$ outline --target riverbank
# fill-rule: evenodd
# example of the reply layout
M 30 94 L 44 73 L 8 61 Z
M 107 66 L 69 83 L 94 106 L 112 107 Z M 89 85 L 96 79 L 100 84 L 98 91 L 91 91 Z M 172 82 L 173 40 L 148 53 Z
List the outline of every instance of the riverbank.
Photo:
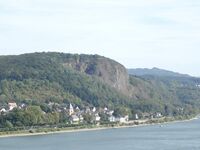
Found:
M 171 123 L 185 122 L 194 120 L 199 118 L 199 115 L 188 119 L 180 120 L 175 120 L 175 118 L 165 119 L 167 118 L 161 118 L 153 120 L 149 119 L 147 120 L 143 120 L 131 121 L 125 124 L 107 125 L 101 125 L 97 126 L 97 125 L 90 126 L 90 128 L 85 127 L 81 127 L 77 128 L 78 127 L 72 128 L 52 128 L 48 129 L 42 128 L 41 131 L 33 132 L 27 131 L 29 130 L 19 131 L 9 131 L 1 133 L 0 138 L 13 137 L 33 136 L 44 135 L 52 134 L 65 133 L 77 132 L 92 131 L 109 129 L 128 128 L 139 127 L 153 125 L 163 125 Z M 166 120 L 168 121 L 165 121 Z

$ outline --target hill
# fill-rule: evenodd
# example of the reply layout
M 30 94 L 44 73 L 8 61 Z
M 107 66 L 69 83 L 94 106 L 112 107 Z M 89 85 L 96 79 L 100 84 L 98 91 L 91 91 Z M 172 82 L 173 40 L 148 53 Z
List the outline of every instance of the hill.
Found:
M 77 55 L 57 53 L 36 53 L 32 54 L 27 54 L 16 56 L 0 56 L 0 74 L 1 88 L 0 101 L 7 101 L 13 99 L 16 101 L 26 101 L 30 100 L 41 101 L 54 101 L 61 102 L 65 101 L 68 102 L 72 101 L 77 104 L 81 105 L 85 103 L 97 106 L 118 101 L 126 101 L 127 97 L 123 93 L 126 88 L 126 83 L 128 80 L 128 76 L 123 76 L 123 73 L 117 73 L 120 72 L 126 72 L 126 69 L 119 64 L 106 58 L 96 55 Z M 127 80 L 123 80 L 123 78 L 127 78 Z M 105 67 L 108 71 L 105 71 Z
M 199 110 L 200 102 L 200 90 L 197 85 L 200 84 L 199 79 L 189 77 L 186 75 L 173 75 L 174 78 L 162 76 L 138 76 L 128 75 L 126 68 L 122 65 L 115 61 L 98 55 L 85 55 L 58 53 L 33 53 L 29 54 L 26 54 L 14 56 L 0 56 L 0 103 L 3 105 L 11 100 L 28 103 L 40 104 L 52 102 L 61 103 L 72 103 L 80 107 L 90 106 L 116 108 L 117 107 L 125 107 L 131 114 L 147 112 L 150 113 L 161 112 L 166 115 L 192 114 Z M 177 74 L 166 71 L 168 74 Z M 180 108 L 185 111 L 180 111 Z
M 144 68 L 128 69 L 128 73 L 132 75 L 141 76 L 148 76 L 146 75 L 153 76 L 168 77 L 190 77 L 189 75 L 185 74 L 181 74 L 179 73 L 166 70 L 157 68 L 153 67 L 155 68 L 150 69 Z

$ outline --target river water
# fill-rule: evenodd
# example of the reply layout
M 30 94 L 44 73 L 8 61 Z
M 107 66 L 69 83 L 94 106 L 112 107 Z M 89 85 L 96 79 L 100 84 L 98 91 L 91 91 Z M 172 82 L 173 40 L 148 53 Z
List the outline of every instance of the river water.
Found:
M 89 131 L 66 133 L 62 133 L 45 135 L 41 135 L 21 137 L 14 137 L 0 138 L 0 150 L 200 150 L 200 119 L 191 121 L 175 123 L 171 123 L 162 125 L 151 125 L 147 126 L 130 128 L 110 129 L 101 130 L 93 131 Z

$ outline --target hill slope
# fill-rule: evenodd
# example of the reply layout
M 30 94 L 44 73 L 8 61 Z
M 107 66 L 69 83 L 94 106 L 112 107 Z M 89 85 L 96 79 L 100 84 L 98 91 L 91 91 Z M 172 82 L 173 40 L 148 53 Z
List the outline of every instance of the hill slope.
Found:
M 42 101 L 49 100 L 60 101 L 67 100 L 69 101 L 75 99 L 79 101 L 82 100 L 89 103 L 93 105 L 98 105 L 114 101 L 119 101 L 129 99 L 121 93 L 117 90 L 121 90 L 119 84 L 126 84 L 120 79 L 122 74 L 116 74 L 111 77 L 110 72 L 118 69 L 117 63 L 113 62 L 115 64 L 114 68 L 110 66 L 113 64 L 104 64 L 108 69 L 112 68 L 109 72 L 105 72 L 102 68 L 97 71 L 98 64 L 93 60 L 104 58 L 99 56 L 81 55 L 76 55 L 57 53 L 35 53 L 33 54 L 28 54 L 16 56 L 4 56 L 0 57 L 0 69 L 1 91 L 0 100 L 4 100 L 14 99 L 19 101 L 32 99 Z M 121 69 L 119 64 L 119 71 Z M 105 58 L 104 60 L 109 61 Z M 106 82 L 101 82 L 104 80 Z
M 15 56 L 0 56 L 0 103 L 5 104 L 8 100 L 13 100 L 19 102 L 23 101 L 28 102 L 36 102 L 43 103 L 50 102 L 67 103 L 71 102 L 81 107 L 88 105 L 90 106 L 111 107 L 122 106 L 127 108 L 132 112 L 161 112 L 164 114 L 174 114 L 183 113 L 178 111 L 178 108 L 184 108 L 184 113 L 189 114 L 197 110 L 200 105 L 200 90 L 196 85 L 200 83 L 199 79 L 187 77 L 182 77 L 176 76 L 172 78 L 160 77 L 139 77 L 128 75 L 125 67 L 113 60 L 97 55 L 84 55 L 57 53 L 34 53 L 30 54 L 27 54 Z
M 190 77 L 190 76 L 186 74 L 182 74 L 175 72 L 170 71 L 162 69 L 156 68 L 149 69 L 145 68 L 138 68 L 134 69 L 128 69 L 128 73 L 132 75 L 141 76 L 149 75 L 153 76 L 168 77 Z

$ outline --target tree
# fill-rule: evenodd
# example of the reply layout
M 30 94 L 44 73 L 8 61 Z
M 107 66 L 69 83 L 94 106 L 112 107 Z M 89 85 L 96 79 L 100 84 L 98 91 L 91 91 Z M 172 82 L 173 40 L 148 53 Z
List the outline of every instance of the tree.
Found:
M 93 119 L 92 115 L 88 114 L 90 113 L 85 113 L 83 116 L 85 122 L 88 124 L 92 123 Z
M 38 106 L 29 106 L 25 111 L 24 117 L 24 121 L 27 122 L 24 124 L 31 125 L 36 125 L 43 124 L 44 122 L 43 117 L 43 113 L 40 107 Z
M 116 107 L 114 110 L 114 111 L 113 115 L 117 117 L 128 115 L 132 114 L 131 113 L 130 109 L 122 106 L 123 107 Z
M 109 121 L 108 116 L 107 114 L 106 116 L 106 114 L 102 112 L 103 113 L 99 113 L 100 118 L 101 116 L 101 121 L 104 122 L 108 122 Z
M 13 128 L 13 124 L 9 121 L 7 119 L 4 125 L 5 128 L 9 128 L 9 129 Z

